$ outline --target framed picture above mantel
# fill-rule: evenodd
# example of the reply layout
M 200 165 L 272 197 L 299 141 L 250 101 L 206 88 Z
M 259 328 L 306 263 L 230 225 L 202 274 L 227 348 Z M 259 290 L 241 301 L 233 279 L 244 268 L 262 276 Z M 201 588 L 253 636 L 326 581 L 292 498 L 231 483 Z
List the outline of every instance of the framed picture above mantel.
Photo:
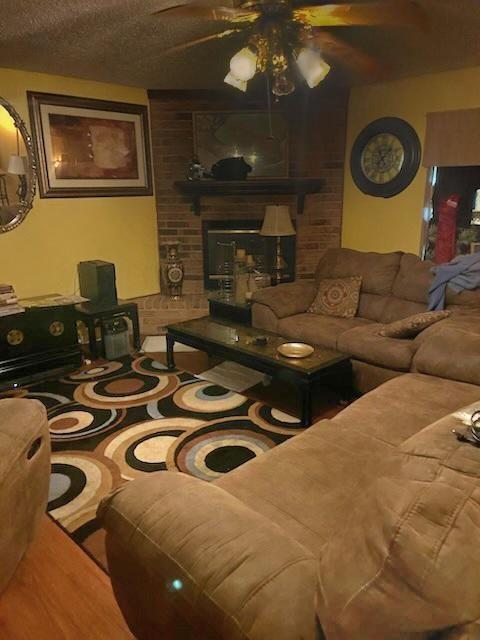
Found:
M 221 159 L 242 156 L 252 169 L 248 178 L 287 177 L 289 173 L 288 158 L 289 134 L 286 114 L 279 112 L 255 111 L 215 111 L 193 112 L 194 132 L 194 153 L 208 170 Z
M 153 194 L 152 183 L 151 158 L 147 107 L 142 105 L 36 92 L 27 92 L 34 142 L 38 163 L 40 196 L 44 198 L 65 198 L 113 196 L 140 196 Z

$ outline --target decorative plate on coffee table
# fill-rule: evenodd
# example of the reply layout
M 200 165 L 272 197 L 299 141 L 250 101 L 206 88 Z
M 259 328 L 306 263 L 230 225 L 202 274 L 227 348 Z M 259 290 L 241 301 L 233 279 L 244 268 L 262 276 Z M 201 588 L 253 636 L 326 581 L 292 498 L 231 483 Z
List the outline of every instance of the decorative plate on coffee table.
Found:
M 310 345 L 304 343 L 298 342 L 289 342 L 281 345 L 277 348 L 278 352 L 282 355 L 289 358 L 304 358 L 310 355 L 314 352 L 314 348 Z

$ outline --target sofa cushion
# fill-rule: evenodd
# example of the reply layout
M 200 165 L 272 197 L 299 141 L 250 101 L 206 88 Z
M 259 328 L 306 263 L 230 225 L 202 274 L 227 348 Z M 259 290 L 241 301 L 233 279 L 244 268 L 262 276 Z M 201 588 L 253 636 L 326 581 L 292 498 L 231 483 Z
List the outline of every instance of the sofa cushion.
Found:
M 358 326 L 342 333 L 339 337 L 337 344 L 337 348 L 341 351 L 369 363 L 401 371 L 409 371 L 413 357 L 413 342 L 409 340 L 389 338 L 378 335 L 383 326 L 376 323 L 371 323 L 366 326 Z
M 395 297 L 409 301 L 427 305 L 428 301 L 428 292 L 433 276 L 431 269 L 435 264 L 430 261 L 425 261 L 413 254 L 404 254 L 401 259 L 398 273 L 393 284 L 392 293 Z
M 332 420 L 335 424 L 348 426 L 352 429 L 359 430 L 390 446 L 397 446 L 432 422 L 444 416 L 480 399 L 480 390 L 478 386 L 463 383 L 426 375 L 407 373 L 383 384 L 374 390 L 363 396 L 347 407 Z
M 277 524 L 296 540 L 318 555 L 343 516 L 350 508 L 353 496 L 365 486 L 372 471 L 387 458 L 391 449 L 361 430 L 351 429 L 350 425 L 339 425 L 325 419 L 279 446 L 239 467 L 215 481 L 215 485 L 219 486 Z
M 458 307 L 463 308 L 470 308 L 480 310 L 480 288 L 472 290 L 465 290 L 458 293 L 449 287 L 447 287 L 446 294 L 446 304 L 447 308 L 452 308 L 454 309 Z
M 381 336 L 393 338 L 412 338 L 418 335 L 421 331 L 438 322 L 447 318 L 451 315 L 451 311 L 431 311 L 413 315 L 386 325 L 378 332 Z
M 407 374 L 389 382 L 353 403 L 332 420 L 320 422 L 278 447 L 221 477 L 215 483 L 288 531 L 290 535 L 316 553 L 322 552 L 322 546 L 343 519 L 346 512 L 372 476 L 372 467 L 378 471 L 383 463 L 388 467 L 389 454 L 402 442 L 445 414 L 475 400 L 479 395 L 478 387 L 415 374 Z M 321 487 L 320 491 L 312 491 L 312 486 Z
M 360 295 L 359 306 L 357 312 L 357 316 L 368 319 L 375 322 L 380 322 L 386 306 L 391 297 L 387 296 L 367 293 L 361 293 Z
M 411 315 L 426 312 L 428 304 L 428 290 L 433 276 L 430 271 L 433 263 L 426 261 L 422 261 L 418 256 L 411 254 L 403 254 L 401 258 L 399 270 L 392 287 L 392 295 L 387 302 L 377 320 L 384 323 L 390 323 L 407 317 Z
M 420 313 L 425 313 L 427 310 L 427 305 L 390 296 L 387 301 L 378 320 L 380 322 L 386 324 L 403 319 L 412 315 Z
M 379 253 L 368 253 L 344 248 L 340 249 L 330 249 L 323 255 L 319 262 L 316 273 L 317 281 L 327 278 L 342 278 L 355 275 L 362 276 L 362 292 L 380 295 L 390 295 L 394 281 L 398 272 L 401 256 L 401 252 L 383 254 Z
M 435 325 L 428 329 L 428 335 L 422 339 L 422 333 L 418 338 L 420 344 L 414 358 L 413 365 L 414 370 L 419 372 L 450 379 L 480 385 L 480 324 L 478 320 L 465 317 L 461 318 L 445 320 L 445 325 L 440 324 L 437 330 Z
M 320 583 L 319 613 L 326 636 L 342 640 L 367 637 L 371 640 L 389 640 L 406 634 L 425 633 L 471 622 L 480 616 L 480 546 L 475 541 L 480 537 L 480 450 L 457 441 L 449 431 L 455 420 L 444 419 L 406 441 L 389 460 L 389 468 L 380 474 L 372 474 L 372 484 L 356 495 L 356 501 L 322 550 L 319 573 Z
M 343 318 L 351 318 L 355 317 L 358 308 L 360 291 L 362 279 L 359 275 L 338 279 L 324 279 L 319 282 L 316 296 L 307 311 L 311 313 L 322 315 L 326 315 Z
M 281 319 L 278 323 L 277 329 L 279 334 L 287 338 L 303 341 L 312 344 L 316 344 L 335 349 L 337 348 L 337 341 L 339 336 L 346 331 L 355 327 L 367 325 L 370 321 L 359 317 L 351 318 L 339 318 L 331 316 L 322 316 L 310 313 L 304 313 Z

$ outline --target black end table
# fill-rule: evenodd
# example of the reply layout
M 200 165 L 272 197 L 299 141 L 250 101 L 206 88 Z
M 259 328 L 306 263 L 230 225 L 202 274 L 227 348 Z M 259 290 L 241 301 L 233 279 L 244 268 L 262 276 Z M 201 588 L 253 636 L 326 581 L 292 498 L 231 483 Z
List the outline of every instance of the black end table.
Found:
M 89 338 L 89 348 L 92 358 L 99 357 L 96 338 L 96 327 L 100 325 L 102 337 L 102 349 L 104 348 L 103 333 L 103 321 L 113 319 L 117 317 L 128 317 L 132 323 L 133 337 L 133 341 L 135 350 L 140 350 L 141 346 L 138 312 L 138 308 L 136 303 L 123 301 L 119 300 L 115 305 L 108 305 L 91 302 L 86 302 L 75 306 L 77 316 L 77 320 L 81 320 L 87 327 Z
M 209 311 L 211 316 L 222 319 L 244 324 L 250 326 L 252 322 L 252 304 L 248 301 L 242 303 L 234 300 L 233 298 L 230 300 L 223 297 L 218 293 L 214 293 L 209 296 Z

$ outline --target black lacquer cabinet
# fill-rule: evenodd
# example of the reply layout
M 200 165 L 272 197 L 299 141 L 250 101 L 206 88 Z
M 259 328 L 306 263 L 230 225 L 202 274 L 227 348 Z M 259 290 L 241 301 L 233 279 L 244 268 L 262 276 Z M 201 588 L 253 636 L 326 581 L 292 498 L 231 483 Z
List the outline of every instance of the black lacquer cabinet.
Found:
M 0 388 L 9 388 L 15 383 L 23 384 L 79 367 L 82 361 L 82 352 L 78 342 L 76 324 L 76 313 L 73 305 L 63 306 L 35 307 L 29 308 L 23 313 L 0 317 Z

